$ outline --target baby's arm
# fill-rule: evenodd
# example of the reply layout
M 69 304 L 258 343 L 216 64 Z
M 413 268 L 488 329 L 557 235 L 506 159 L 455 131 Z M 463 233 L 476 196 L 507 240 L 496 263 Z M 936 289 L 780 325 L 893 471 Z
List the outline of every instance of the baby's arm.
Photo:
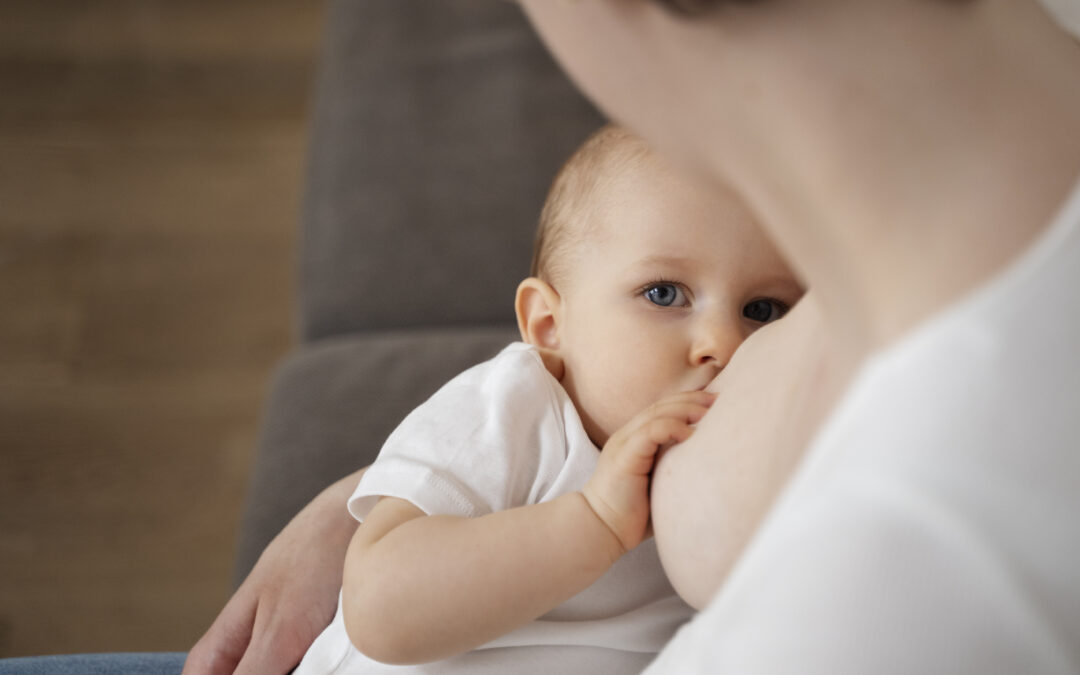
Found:
M 686 439 L 713 399 L 711 393 L 690 392 L 671 397 L 650 407 L 613 435 L 604 448 L 598 467 L 583 491 L 564 495 L 548 502 L 506 510 L 475 518 L 427 515 L 406 500 L 381 498 L 357 531 L 346 558 L 343 593 L 344 619 L 352 643 L 371 658 L 389 663 L 420 663 L 446 658 L 473 649 L 546 613 L 598 580 L 621 555 L 645 538 L 648 522 L 648 480 L 657 449 Z

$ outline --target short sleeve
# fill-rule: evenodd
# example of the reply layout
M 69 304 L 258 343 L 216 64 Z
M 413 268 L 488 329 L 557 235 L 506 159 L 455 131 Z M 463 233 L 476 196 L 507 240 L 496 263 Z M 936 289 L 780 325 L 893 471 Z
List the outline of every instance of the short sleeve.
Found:
M 478 516 L 530 502 L 545 481 L 545 476 L 565 461 L 566 447 L 559 397 L 561 390 L 532 347 L 515 342 L 494 358 L 459 374 L 409 415 L 388 438 L 374 464 L 365 473 L 349 502 L 350 512 L 361 521 L 382 495 L 408 500 L 429 515 Z

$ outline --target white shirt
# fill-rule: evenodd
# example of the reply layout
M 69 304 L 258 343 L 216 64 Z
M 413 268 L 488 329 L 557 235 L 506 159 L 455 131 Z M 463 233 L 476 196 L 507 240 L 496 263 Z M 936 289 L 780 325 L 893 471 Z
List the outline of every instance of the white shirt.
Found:
M 1049 228 L 1027 252 L 989 283 L 869 360 L 809 450 L 808 455 L 724 587 L 705 610 L 680 631 L 647 673 L 829 674 L 900 673 L 1054 674 L 1080 673 L 1080 185 Z
M 409 415 L 389 438 L 349 501 L 350 512 L 361 521 L 382 495 L 406 499 L 428 514 L 476 517 L 518 506 L 543 502 L 582 488 L 595 469 L 599 455 L 564 388 L 548 373 L 534 347 L 514 342 L 493 359 L 463 372 Z M 648 540 L 618 561 L 601 579 L 545 616 L 482 647 L 454 659 L 417 666 L 389 666 L 372 661 L 352 647 L 345 632 L 341 610 L 310 649 L 297 673 L 509 673 L 522 674 L 577 673 L 621 675 L 640 672 L 692 613 L 678 597 L 662 572 L 654 541 Z

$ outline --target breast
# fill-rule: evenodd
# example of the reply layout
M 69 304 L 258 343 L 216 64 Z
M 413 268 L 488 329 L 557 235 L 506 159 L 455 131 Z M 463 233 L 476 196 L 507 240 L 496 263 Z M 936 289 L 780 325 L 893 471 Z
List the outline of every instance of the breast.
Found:
M 653 524 L 660 560 L 674 588 L 692 607 L 703 608 L 719 588 L 799 462 L 815 432 L 846 385 L 857 359 L 852 354 L 840 354 L 826 328 L 819 308 L 809 294 L 784 318 L 757 331 L 741 345 L 710 388 L 718 397 L 689 440 L 662 453 L 654 470 L 651 495 Z

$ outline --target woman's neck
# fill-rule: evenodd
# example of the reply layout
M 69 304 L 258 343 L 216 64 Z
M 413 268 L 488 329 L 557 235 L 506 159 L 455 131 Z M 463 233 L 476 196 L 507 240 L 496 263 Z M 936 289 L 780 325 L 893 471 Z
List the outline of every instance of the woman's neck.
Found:
M 941 59 L 940 76 L 922 80 L 900 63 L 843 64 L 851 77 L 834 91 L 814 91 L 815 81 L 791 85 L 813 103 L 794 121 L 776 118 L 778 133 L 771 139 L 775 155 L 766 159 L 770 165 L 734 178 L 793 263 L 817 293 L 828 317 L 849 348 L 864 351 L 882 346 L 991 278 L 1039 236 L 1080 174 L 1080 45 L 1053 25 L 1035 4 L 1004 0 L 983 3 L 976 19 L 959 35 L 946 26 L 913 36 L 927 51 L 911 58 Z

